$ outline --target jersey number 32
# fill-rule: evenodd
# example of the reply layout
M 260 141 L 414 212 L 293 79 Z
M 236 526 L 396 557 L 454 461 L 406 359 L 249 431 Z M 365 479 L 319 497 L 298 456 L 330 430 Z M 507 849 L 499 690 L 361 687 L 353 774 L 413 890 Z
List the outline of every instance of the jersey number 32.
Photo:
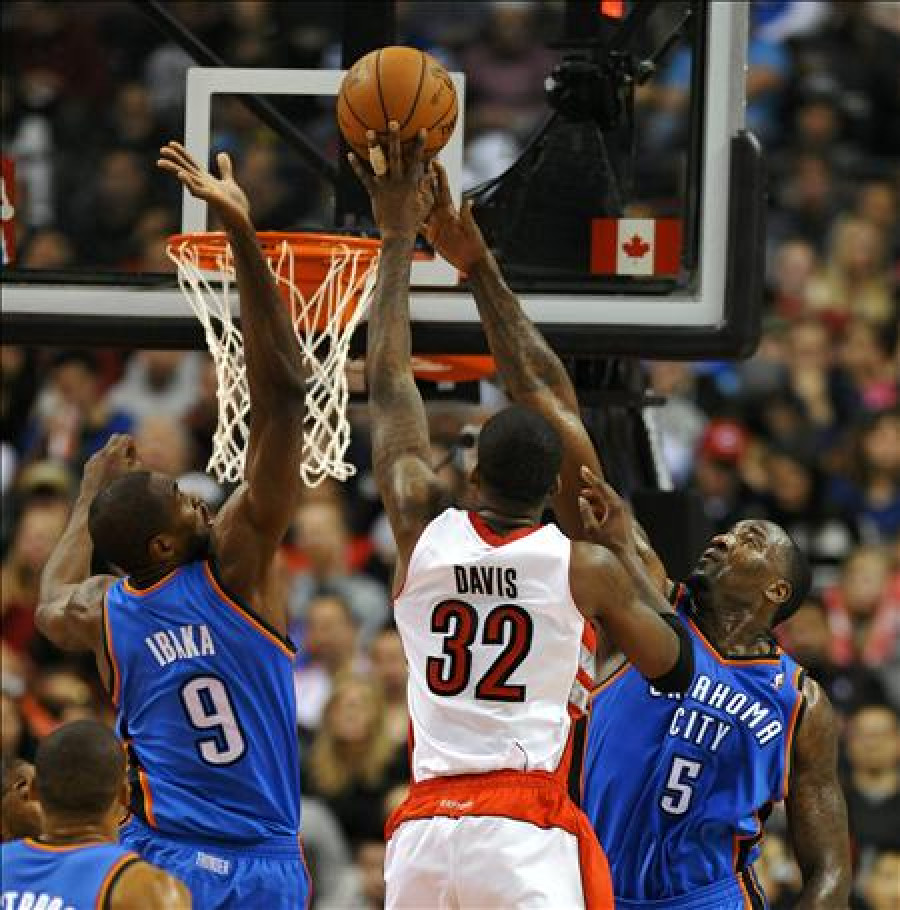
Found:
M 488 701 L 523 702 L 527 698 L 525 685 L 510 684 L 508 680 L 529 654 L 533 637 L 533 622 L 530 615 L 522 608 L 513 604 L 502 604 L 493 608 L 486 616 L 480 637 L 481 644 L 504 646 L 494 661 L 475 686 L 475 698 Z M 472 666 L 472 646 L 478 637 L 479 616 L 473 605 L 457 600 L 444 600 L 434 608 L 431 619 L 431 632 L 444 636 L 442 656 L 428 657 L 426 667 L 426 680 L 429 688 L 434 694 L 445 697 L 459 695 L 469 684 Z

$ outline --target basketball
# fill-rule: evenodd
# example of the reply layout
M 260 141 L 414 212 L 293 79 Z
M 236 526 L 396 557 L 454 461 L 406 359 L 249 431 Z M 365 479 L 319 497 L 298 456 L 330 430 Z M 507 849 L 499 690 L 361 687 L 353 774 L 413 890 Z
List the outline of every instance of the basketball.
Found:
M 391 46 L 370 52 L 357 61 L 347 72 L 340 87 L 337 103 L 337 121 L 342 134 L 357 155 L 368 161 L 367 130 L 375 130 L 380 142 L 387 139 L 389 121 L 394 120 L 399 124 L 399 138 L 403 141 L 412 140 L 422 128 L 427 129 L 426 156 L 434 156 L 447 144 L 454 130 L 457 118 L 457 96 L 452 80 L 443 65 L 429 54 L 414 48 L 399 46 Z

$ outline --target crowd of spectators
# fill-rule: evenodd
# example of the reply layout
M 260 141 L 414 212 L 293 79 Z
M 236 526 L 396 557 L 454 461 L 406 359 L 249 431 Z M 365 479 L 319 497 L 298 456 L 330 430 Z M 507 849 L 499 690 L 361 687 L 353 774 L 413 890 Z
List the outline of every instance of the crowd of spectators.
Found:
M 667 399 L 657 413 L 663 455 L 676 486 L 697 489 L 717 530 L 744 516 L 767 517 L 785 526 L 811 557 L 813 592 L 779 636 L 827 691 L 837 710 L 857 875 L 854 899 L 860 910 L 896 908 L 900 855 L 900 419 L 896 291 L 900 270 L 900 80 L 900 5 L 884 3 L 810 3 L 755 3 L 748 78 L 749 120 L 766 143 L 771 169 L 765 330 L 757 354 L 741 363 L 647 363 L 648 382 Z M 32 0 L 8 4 L 3 16 L 2 147 L 19 165 L 19 265 L 35 269 L 169 270 L 164 238 L 176 229 L 178 191 L 152 166 L 161 140 L 180 134 L 186 54 L 147 26 L 134 5 L 125 2 L 71 3 Z M 215 374 L 205 353 L 55 349 L 0 346 L 0 477 L 2 481 L 2 757 L 31 756 L 37 740 L 60 723 L 85 716 L 111 718 L 90 661 L 73 661 L 51 647 L 33 629 L 40 573 L 65 524 L 83 463 L 114 432 L 132 432 L 148 465 L 176 475 L 215 509 L 228 493 L 204 473 L 216 419 Z M 382 907 L 383 817 L 402 796 L 408 773 L 405 657 L 390 618 L 388 589 L 393 547 L 371 480 L 365 412 L 356 408 L 353 460 L 361 470 L 346 486 L 327 483 L 304 496 L 281 557 L 282 592 L 302 654 L 297 663 L 298 731 L 304 746 L 304 823 L 318 909 Z M 553 58 L 540 40 L 560 3 L 465 3 L 397 2 L 401 40 L 427 49 L 468 74 L 466 170 L 470 184 L 496 173 L 512 160 L 543 113 L 543 81 Z M 176 0 L 169 8 L 234 66 L 330 66 L 339 64 L 337 4 Z M 240 153 L 238 177 L 248 189 L 258 222 L 271 228 L 315 222 L 326 194 L 310 191 L 259 137 L 259 128 L 241 105 L 224 98 L 214 134 L 215 146 Z M 677 132 L 685 103 L 686 61 L 676 52 L 658 80 L 638 97 L 646 152 L 663 149 Z M 776 817 L 756 869 L 775 909 L 791 906 L 800 876 Z M 431 410 L 436 462 L 457 483 L 464 466 L 453 440 L 486 415 L 484 407 L 444 404 Z M 295 112 L 326 145 L 337 142 L 331 118 L 314 99 L 296 103 Z

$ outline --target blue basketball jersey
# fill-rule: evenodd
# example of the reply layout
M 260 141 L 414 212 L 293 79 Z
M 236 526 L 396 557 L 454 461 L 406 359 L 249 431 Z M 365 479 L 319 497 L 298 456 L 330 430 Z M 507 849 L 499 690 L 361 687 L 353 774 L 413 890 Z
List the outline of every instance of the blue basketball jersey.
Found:
M 75 910 L 107 910 L 109 895 L 120 874 L 130 865 L 141 860 L 136 854 L 115 844 L 105 843 L 63 846 L 39 843 L 29 838 L 0 845 L 0 866 L 2 870 L 2 904 L 3 910 Z
M 300 819 L 299 752 L 292 664 L 294 646 L 223 590 L 211 562 L 196 562 L 181 567 L 150 588 L 137 590 L 127 579 L 116 583 L 107 594 L 104 620 L 111 693 L 118 710 L 119 732 L 128 750 L 132 813 L 160 833 L 200 843 L 208 840 L 249 845 L 278 838 L 297 838 Z
M 616 898 L 638 901 L 667 900 L 730 879 L 752 906 L 765 906 L 749 867 L 756 858 L 764 822 L 773 802 L 784 799 L 788 788 L 793 740 L 802 705 L 802 669 L 779 649 L 770 658 L 722 659 L 691 620 L 692 606 L 687 589 L 681 587 L 677 609 L 692 637 L 696 672 L 685 695 L 668 695 L 658 692 L 628 663 L 594 692 L 583 767 L 583 806 L 608 856 Z

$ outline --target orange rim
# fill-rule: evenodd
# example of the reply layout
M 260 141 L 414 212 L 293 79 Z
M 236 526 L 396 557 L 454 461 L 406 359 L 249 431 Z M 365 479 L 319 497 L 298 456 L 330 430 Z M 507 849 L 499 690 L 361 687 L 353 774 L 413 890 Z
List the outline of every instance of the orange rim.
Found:
M 278 285 L 282 298 L 293 309 L 297 302 L 293 297 L 289 279 L 307 301 L 319 290 L 332 268 L 333 254 L 342 249 L 356 256 L 357 269 L 338 272 L 334 277 L 338 293 L 334 300 L 342 299 L 349 290 L 349 296 L 338 315 L 340 326 L 344 325 L 351 319 L 357 308 L 365 277 L 380 249 L 381 243 L 378 239 L 334 234 L 267 231 L 256 233 L 263 254 L 281 280 Z M 205 271 L 220 271 L 225 258 L 228 240 L 225 232 L 195 232 L 172 235 L 168 241 L 169 252 L 181 258 L 187 253 L 198 268 Z M 324 310 L 315 324 L 317 329 L 323 330 L 331 315 Z
M 268 256 L 280 253 L 285 244 L 297 260 L 312 263 L 320 263 L 323 267 L 323 278 L 334 251 L 342 247 L 361 254 L 369 261 L 374 258 L 381 246 L 380 240 L 339 234 L 263 231 L 256 234 L 263 253 Z M 171 235 L 167 243 L 172 250 L 190 249 L 196 254 L 198 267 L 205 270 L 216 270 L 227 246 L 227 234 L 223 232 L 196 232 Z
M 418 379 L 436 382 L 459 382 L 476 381 L 489 378 L 495 375 L 497 371 L 494 358 L 490 356 L 428 354 L 426 355 L 415 355 L 413 365 L 415 375 Z

